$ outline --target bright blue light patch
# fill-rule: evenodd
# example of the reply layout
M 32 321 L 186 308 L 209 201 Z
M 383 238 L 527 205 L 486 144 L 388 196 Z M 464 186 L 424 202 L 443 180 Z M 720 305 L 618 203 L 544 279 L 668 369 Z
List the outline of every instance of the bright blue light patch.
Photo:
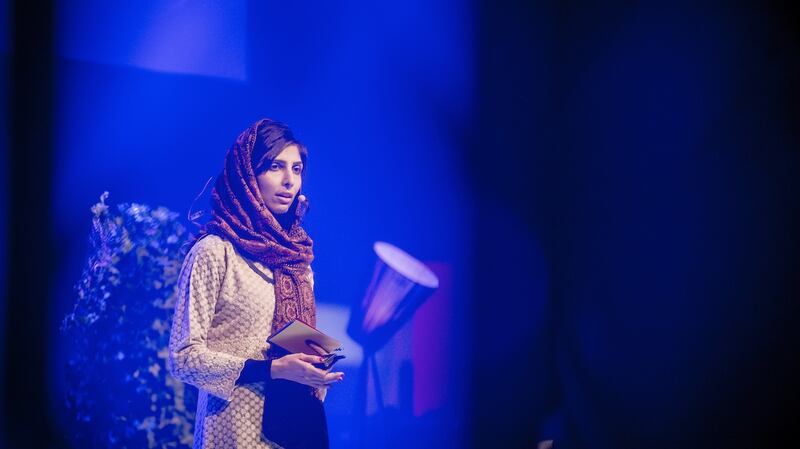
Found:
M 135 67 L 161 72 L 201 75 L 228 78 L 242 81 L 246 79 L 246 4 L 245 0 L 231 0 L 223 2 L 163 0 L 165 1 L 126 3 L 125 8 L 115 3 L 86 0 L 80 0 L 59 5 L 57 38 L 59 55 L 68 59 Z

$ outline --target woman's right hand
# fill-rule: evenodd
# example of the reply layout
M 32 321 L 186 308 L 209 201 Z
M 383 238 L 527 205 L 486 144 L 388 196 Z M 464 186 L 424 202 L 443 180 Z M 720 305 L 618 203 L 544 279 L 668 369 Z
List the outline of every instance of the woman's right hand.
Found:
M 314 363 L 320 363 L 323 361 L 322 357 L 299 353 L 294 353 L 279 358 L 272 361 L 270 375 L 272 379 L 285 379 L 316 388 L 324 387 L 336 382 L 343 380 L 344 376 L 343 372 L 328 372 L 311 365 Z

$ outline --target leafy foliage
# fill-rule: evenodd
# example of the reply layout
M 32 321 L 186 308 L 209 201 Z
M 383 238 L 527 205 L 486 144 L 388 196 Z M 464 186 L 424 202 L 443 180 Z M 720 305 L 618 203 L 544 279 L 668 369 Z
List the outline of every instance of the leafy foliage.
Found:
M 105 203 L 109 192 L 105 192 L 91 209 L 93 227 L 90 237 L 90 253 L 81 278 L 75 287 L 77 296 L 73 311 L 65 317 L 61 329 L 72 345 L 65 372 L 67 384 L 66 407 L 73 420 L 73 440 L 79 448 L 189 448 L 192 444 L 192 430 L 197 394 L 195 389 L 171 377 L 167 370 L 169 332 L 177 291 L 178 276 L 191 236 L 178 219 L 178 214 L 163 207 L 153 208 L 143 204 L 125 203 L 112 207 Z

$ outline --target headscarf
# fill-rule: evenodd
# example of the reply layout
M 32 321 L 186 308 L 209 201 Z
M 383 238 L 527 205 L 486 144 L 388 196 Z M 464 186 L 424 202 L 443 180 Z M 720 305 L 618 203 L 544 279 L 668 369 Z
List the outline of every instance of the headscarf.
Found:
M 211 193 L 212 214 L 202 233 L 218 235 L 230 241 L 247 257 L 260 262 L 273 271 L 276 303 L 272 326 L 273 334 L 294 319 L 298 319 L 312 326 L 316 326 L 315 300 L 310 280 L 307 276 L 310 264 L 313 259 L 313 242 L 301 225 L 302 212 L 295 216 L 288 231 L 283 228 L 262 199 L 253 166 L 252 155 L 260 127 L 275 122 L 269 119 L 261 119 L 241 133 L 226 155 L 224 168 Z

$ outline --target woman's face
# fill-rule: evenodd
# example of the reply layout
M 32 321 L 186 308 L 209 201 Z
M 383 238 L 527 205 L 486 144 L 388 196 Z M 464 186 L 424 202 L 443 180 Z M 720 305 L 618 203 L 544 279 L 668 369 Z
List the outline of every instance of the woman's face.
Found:
M 269 210 L 274 214 L 278 215 L 286 213 L 300 190 L 302 183 L 301 175 L 303 168 L 299 150 L 296 145 L 289 145 L 278 154 L 263 173 L 256 175 L 261 195 Z

